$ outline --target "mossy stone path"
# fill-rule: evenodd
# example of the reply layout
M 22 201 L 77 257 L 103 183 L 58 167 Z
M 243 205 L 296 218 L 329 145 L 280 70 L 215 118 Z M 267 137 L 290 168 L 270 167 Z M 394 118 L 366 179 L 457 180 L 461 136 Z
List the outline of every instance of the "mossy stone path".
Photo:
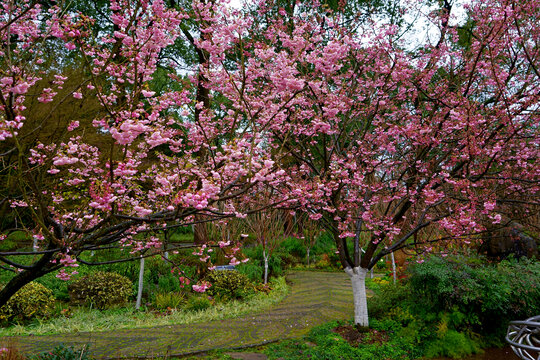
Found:
M 289 294 L 283 301 L 266 311 L 237 318 L 196 324 L 163 326 L 150 328 L 124 329 L 115 331 L 37 336 L 13 337 L 14 341 L 22 352 L 30 354 L 50 350 L 61 343 L 79 348 L 89 343 L 91 356 L 98 358 L 141 357 L 153 357 L 179 355 L 208 351 L 223 348 L 237 348 L 253 346 L 288 338 L 299 337 L 306 334 L 312 326 L 337 319 L 350 319 L 353 314 L 351 288 L 349 278 L 343 273 L 308 272 L 296 271 L 287 275 L 292 283 Z

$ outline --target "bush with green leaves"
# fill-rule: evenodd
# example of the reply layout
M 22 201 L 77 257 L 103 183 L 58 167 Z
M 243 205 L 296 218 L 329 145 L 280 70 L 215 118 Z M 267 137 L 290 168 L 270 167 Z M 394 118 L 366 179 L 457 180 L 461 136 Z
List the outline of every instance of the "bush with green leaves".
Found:
M 88 346 L 85 346 L 80 349 L 76 349 L 71 346 L 60 345 L 55 347 L 52 351 L 48 352 L 43 352 L 37 355 L 29 357 L 29 360 L 89 360 L 93 359 L 89 356 Z
M 280 255 L 286 255 L 290 258 L 285 263 L 298 262 L 303 263 L 305 260 L 307 252 L 306 248 L 300 239 L 293 237 L 288 237 L 280 244 L 277 250 Z
M 263 275 L 264 271 L 263 267 L 250 260 L 246 263 L 241 264 L 237 266 L 236 267 L 236 268 L 238 272 L 247 276 L 251 282 L 256 283 L 261 282 L 262 278 L 263 280 Z
M 409 268 L 409 277 L 404 283 L 373 288 L 375 296 L 367 301 L 371 319 L 389 319 L 398 323 L 400 328 L 395 330 L 403 340 L 413 345 L 425 356 L 444 356 L 456 358 L 479 352 L 481 347 L 485 347 L 503 344 L 505 331 L 510 320 L 526 318 L 540 313 L 540 288 L 538 282 L 540 275 L 540 262 L 527 259 L 506 261 L 496 264 L 489 263 L 481 258 L 460 257 L 446 258 L 433 257 L 420 264 L 415 264 Z
M 111 272 L 103 272 L 99 271 L 79 278 L 70 283 L 68 287 L 70 296 L 70 301 L 75 304 L 83 304 L 92 306 L 99 309 L 104 309 L 116 305 L 121 305 L 125 304 L 132 292 L 133 283 L 127 277 Z
M 250 259 L 248 263 L 255 266 L 259 267 L 261 272 L 261 277 L 255 281 L 262 281 L 263 267 L 264 263 L 263 256 L 263 250 L 262 246 L 258 245 L 253 247 L 247 247 L 243 249 L 243 252 L 246 257 Z M 268 260 L 269 274 L 270 277 L 278 277 L 283 275 L 283 263 L 279 252 L 273 251 Z
M 36 318 L 46 318 L 50 316 L 54 308 L 55 299 L 51 290 L 36 282 L 31 282 L 24 286 L 9 299 L 7 303 L 0 308 L 0 323 L 10 321 L 24 321 Z
M 464 314 L 464 318 L 453 328 L 460 330 L 459 326 L 466 328 L 472 328 L 475 332 L 499 336 L 503 335 L 509 321 L 528 318 L 540 313 L 540 262 L 533 260 L 506 260 L 496 264 L 481 263 L 460 257 L 446 259 L 434 257 L 423 263 L 411 267 L 409 282 L 412 296 L 416 299 L 416 307 L 432 312 L 443 312 L 447 313 L 458 312 Z
M 240 299 L 244 299 L 255 292 L 253 285 L 247 276 L 236 271 L 224 270 L 226 271 L 213 271 L 208 274 L 206 278 L 212 285 L 207 291 L 209 295 L 223 300 Z
M 438 357 L 449 357 L 455 359 L 461 359 L 465 356 L 481 352 L 480 344 L 465 333 L 459 332 L 455 330 L 448 330 L 441 334 L 433 341 L 429 342 L 424 353 L 425 357 L 429 358 Z

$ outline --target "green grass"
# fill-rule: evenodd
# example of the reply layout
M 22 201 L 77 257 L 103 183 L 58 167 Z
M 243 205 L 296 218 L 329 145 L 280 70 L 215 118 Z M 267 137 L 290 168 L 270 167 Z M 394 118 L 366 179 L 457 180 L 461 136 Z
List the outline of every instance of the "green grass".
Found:
M 330 267 L 322 269 L 321 268 L 317 268 L 313 265 L 311 263 L 309 267 L 305 264 L 297 264 L 291 267 L 292 270 L 304 271 L 323 272 L 343 272 L 344 270 L 340 268 L 336 267 Z
M 15 325 L 5 328 L 0 328 L 0 336 L 60 334 L 64 333 L 105 331 L 110 330 L 180 324 L 187 324 L 239 317 L 248 313 L 259 312 L 281 301 L 289 291 L 284 278 L 277 278 L 274 283 L 274 289 L 268 294 L 258 293 L 248 300 L 243 302 L 235 301 L 224 303 L 217 303 L 209 309 L 196 312 L 177 310 L 173 310 L 170 315 L 164 316 L 144 311 L 137 311 L 133 307 L 100 311 L 96 309 L 80 308 L 76 309 L 71 317 L 59 317 L 26 325 Z
M 191 243 L 194 241 L 194 237 L 193 233 L 181 233 L 177 232 L 177 233 L 172 234 L 170 238 L 171 242 L 176 243 Z

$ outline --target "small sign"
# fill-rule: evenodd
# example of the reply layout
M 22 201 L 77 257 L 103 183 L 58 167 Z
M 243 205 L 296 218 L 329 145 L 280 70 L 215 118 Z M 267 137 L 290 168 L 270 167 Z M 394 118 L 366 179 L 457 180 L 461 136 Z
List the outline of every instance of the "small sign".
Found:
M 225 270 L 231 271 L 235 271 L 236 269 L 234 265 L 223 265 L 219 266 L 216 266 L 215 270 L 218 271 L 227 271 Z

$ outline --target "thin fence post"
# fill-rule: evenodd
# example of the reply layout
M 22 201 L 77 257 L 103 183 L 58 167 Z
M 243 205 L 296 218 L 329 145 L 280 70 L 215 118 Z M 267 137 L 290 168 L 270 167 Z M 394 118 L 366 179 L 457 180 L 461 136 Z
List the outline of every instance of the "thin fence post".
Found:
M 141 255 L 140 263 L 140 267 L 138 283 L 138 291 L 136 303 L 136 310 L 140 309 L 141 304 L 143 287 L 144 273 L 144 268 L 145 260 L 143 256 Z

